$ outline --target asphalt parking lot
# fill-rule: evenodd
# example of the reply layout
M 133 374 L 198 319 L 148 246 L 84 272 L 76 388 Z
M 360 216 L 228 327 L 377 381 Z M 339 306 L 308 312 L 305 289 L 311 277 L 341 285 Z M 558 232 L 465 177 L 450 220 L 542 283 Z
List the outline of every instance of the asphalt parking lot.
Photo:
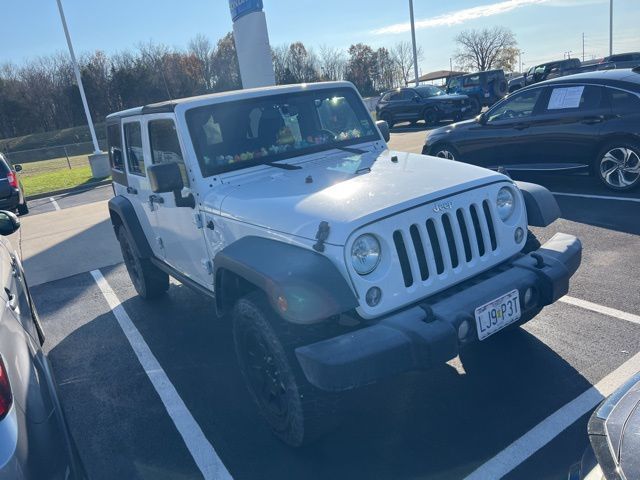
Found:
M 546 309 L 523 328 L 497 335 L 446 365 L 424 372 L 410 373 L 354 392 L 341 428 L 312 445 L 295 451 L 276 441 L 258 415 L 244 387 L 235 361 L 228 318 L 216 318 L 212 304 L 176 282 L 161 300 L 149 303 L 137 297 L 117 253 L 118 248 L 109 226 L 105 200 L 112 195 L 110 187 L 53 199 L 30 204 L 31 212 L 23 221 L 22 242 L 28 278 L 36 277 L 32 291 L 47 337 L 46 345 L 70 426 L 91 479 L 137 478 L 156 479 L 224 478 L 363 479 L 473 478 L 552 479 L 566 478 L 568 467 L 578 460 L 587 443 L 586 422 L 595 404 L 634 371 L 640 370 L 640 199 L 637 194 L 613 195 L 585 176 L 533 176 L 521 178 L 543 184 L 555 191 L 564 216 L 548 228 L 534 230 L 543 242 L 559 231 L 579 236 L 584 244 L 583 263 L 572 283 L 568 298 Z M 425 132 L 395 129 L 391 146 L 420 152 Z M 71 235 L 56 235 L 34 240 L 36 230 L 64 219 L 78 225 Z M 76 269 L 46 267 L 70 252 L 83 256 Z M 96 218 L 83 227 L 82 218 Z

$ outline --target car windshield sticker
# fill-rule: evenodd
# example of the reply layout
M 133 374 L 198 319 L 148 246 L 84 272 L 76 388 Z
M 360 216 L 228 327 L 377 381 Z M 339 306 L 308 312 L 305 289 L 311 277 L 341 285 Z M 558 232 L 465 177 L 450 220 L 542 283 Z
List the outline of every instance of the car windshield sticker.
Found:
M 584 86 L 576 86 L 578 87 L 555 88 L 552 92 L 547 109 L 550 110 L 555 109 L 578 108 L 581 100 L 582 94 L 584 90 Z

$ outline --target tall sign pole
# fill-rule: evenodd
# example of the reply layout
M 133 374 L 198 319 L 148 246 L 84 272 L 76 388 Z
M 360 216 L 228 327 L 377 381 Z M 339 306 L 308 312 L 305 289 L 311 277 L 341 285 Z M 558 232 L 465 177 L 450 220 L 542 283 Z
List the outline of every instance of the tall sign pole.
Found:
M 265 15 L 263 11 L 263 0 L 229 0 L 229 4 L 233 23 L 234 38 L 243 88 L 250 88 L 275 85 L 275 77 Z
M 420 85 L 419 84 L 418 59 L 417 56 L 417 50 L 415 34 L 414 14 L 413 5 L 413 0 L 409 0 L 410 16 L 411 29 L 412 39 L 413 55 L 415 82 L 416 86 Z
M 77 83 L 81 97 L 87 121 L 90 131 L 94 148 L 94 154 L 101 154 L 95 131 L 88 105 L 82 81 L 80 72 L 75 55 L 62 6 L 61 0 L 57 0 L 57 4 L 69 51 Z
M 610 0 L 610 22 L 609 28 L 610 26 L 609 39 L 609 55 L 610 57 L 613 53 L 613 0 Z

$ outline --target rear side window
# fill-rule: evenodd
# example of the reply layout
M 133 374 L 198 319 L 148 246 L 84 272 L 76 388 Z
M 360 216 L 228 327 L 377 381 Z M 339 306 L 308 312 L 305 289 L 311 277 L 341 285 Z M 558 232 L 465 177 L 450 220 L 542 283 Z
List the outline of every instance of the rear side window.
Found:
M 474 76 L 465 77 L 464 82 L 464 86 L 467 87 L 479 86 L 480 84 L 480 76 L 478 75 L 472 75 Z
M 186 187 L 189 184 L 185 166 L 174 121 L 170 119 L 163 119 L 161 120 L 153 120 L 148 123 L 148 128 L 150 145 L 152 160 L 152 164 L 169 163 L 178 163 L 183 177 L 183 182 Z
M 8 162 L 3 155 L 0 154 L 0 178 L 4 178 L 9 172 L 11 168 Z
M 117 170 L 124 170 L 124 163 L 122 151 L 122 141 L 120 129 L 120 124 L 112 124 L 107 127 L 108 151 L 111 167 Z
M 623 112 L 627 113 L 631 112 L 640 113 L 640 98 L 637 96 L 631 93 L 619 90 L 609 89 L 611 101 L 611 106 L 614 113 L 618 113 Z
M 556 87 L 552 88 L 546 110 L 548 112 L 568 110 L 588 111 L 600 108 L 602 100 L 602 88 L 593 86 L 570 86 L 568 87 Z
M 142 176 L 146 176 L 143 151 L 142 140 L 141 126 L 139 122 L 125 123 L 123 127 L 124 133 L 128 167 L 130 173 Z

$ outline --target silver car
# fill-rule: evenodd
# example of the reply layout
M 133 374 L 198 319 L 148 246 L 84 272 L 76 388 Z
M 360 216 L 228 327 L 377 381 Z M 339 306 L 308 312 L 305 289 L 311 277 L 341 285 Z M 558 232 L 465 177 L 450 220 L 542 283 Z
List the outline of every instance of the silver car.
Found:
M 19 229 L 19 219 L 12 213 L 0 210 L 0 467 L 0 480 L 53 479 L 76 479 L 84 476 L 70 436 L 56 392 L 55 384 L 48 361 L 41 347 L 44 338 L 19 259 L 8 240 L 3 238 Z

